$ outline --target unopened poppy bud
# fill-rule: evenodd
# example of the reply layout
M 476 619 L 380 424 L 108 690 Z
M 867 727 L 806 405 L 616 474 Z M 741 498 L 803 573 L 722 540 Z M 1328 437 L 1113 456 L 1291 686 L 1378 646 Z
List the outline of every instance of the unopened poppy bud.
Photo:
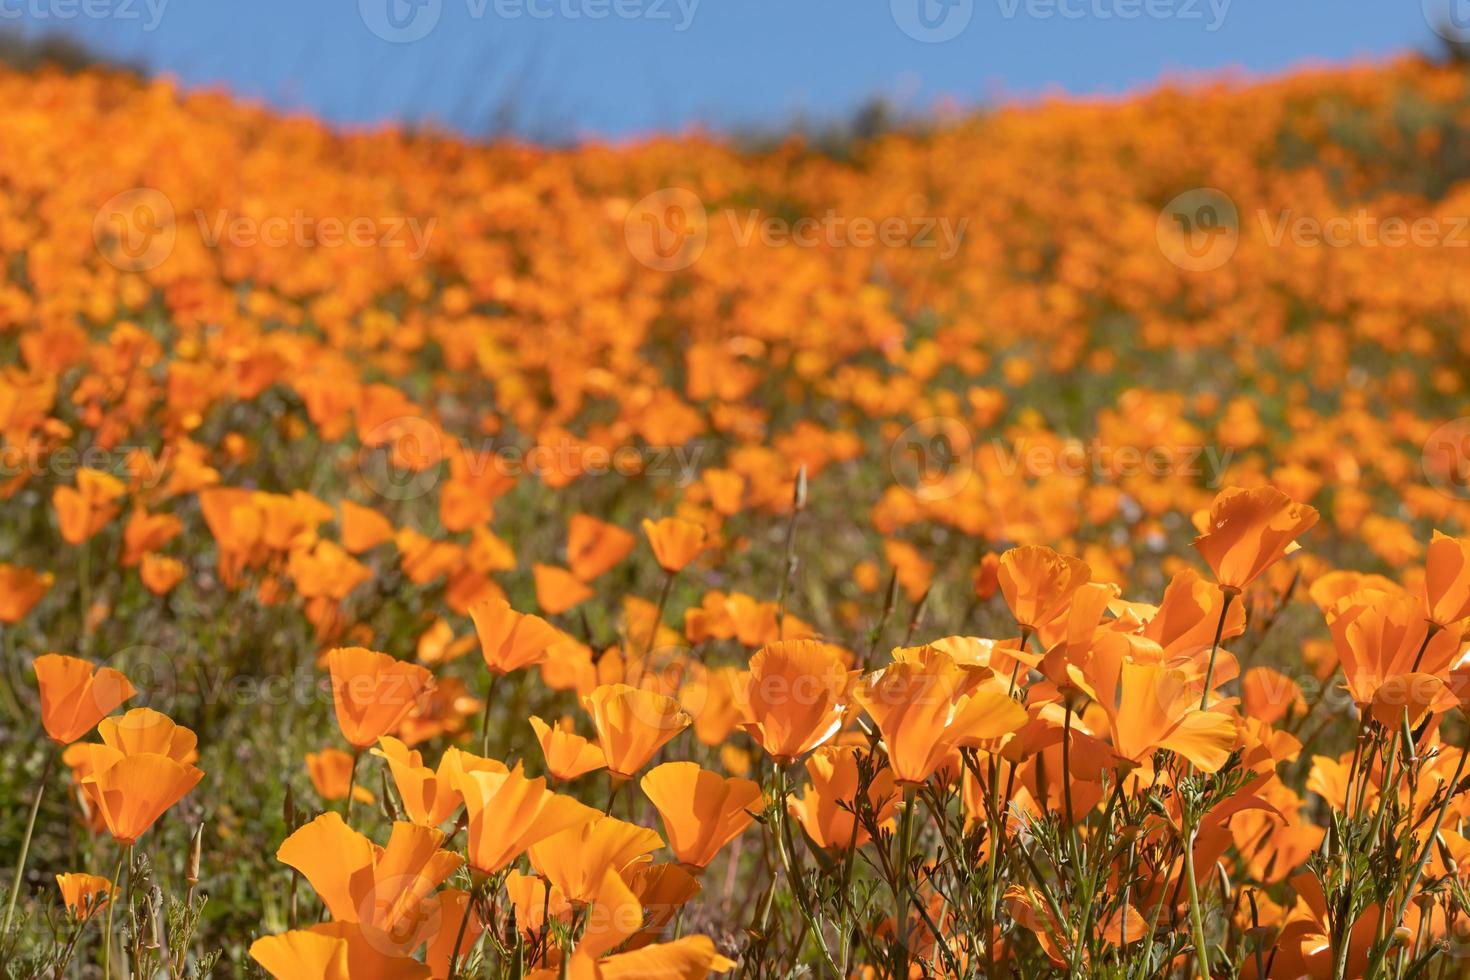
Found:
M 1159 798 L 1153 794 L 1149 794 L 1146 798 L 1147 805 L 1158 815 L 1167 817 L 1168 813 L 1167 809 Z
M 793 507 L 798 513 L 805 510 L 807 503 L 808 491 L 807 468 L 803 463 L 798 471 L 793 494 Z
M 189 857 L 186 869 L 185 880 L 190 887 L 197 884 L 200 878 L 200 873 L 202 854 L 202 840 L 205 824 L 201 821 L 196 828 L 192 837 Z

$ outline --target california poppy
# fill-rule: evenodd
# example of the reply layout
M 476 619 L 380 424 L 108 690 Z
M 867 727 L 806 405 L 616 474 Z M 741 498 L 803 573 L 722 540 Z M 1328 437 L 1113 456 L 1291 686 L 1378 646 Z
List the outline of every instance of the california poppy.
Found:
M 331 674 L 335 709 L 340 729 L 349 743 L 359 750 L 369 747 L 382 735 L 392 732 L 408 715 L 417 703 L 433 686 L 432 674 L 424 667 L 400 661 L 388 655 L 359 647 L 333 649 L 326 655 Z
M 557 780 L 568 781 L 606 766 L 606 758 L 601 748 L 563 725 L 550 726 L 538 716 L 532 716 L 529 721 L 541 748 L 548 772 Z
M 326 748 L 318 752 L 308 752 L 305 756 L 305 762 L 310 780 L 318 794 L 325 801 L 334 801 L 346 798 L 350 789 L 355 802 L 371 804 L 374 800 L 372 792 L 360 785 L 352 785 L 354 758 L 352 754 L 338 749 Z
M 708 865 L 723 847 L 748 827 L 764 802 L 760 787 L 750 780 L 724 777 L 690 762 L 668 762 L 649 770 L 639 784 L 661 816 L 670 848 L 683 865 L 701 869 Z
M 117 515 L 121 508 L 116 502 L 126 491 L 124 484 L 111 474 L 88 468 L 82 468 L 77 471 L 75 487 L 58 486 L 53 495 L 61 535 L 69 544 L 78 545 L 88 540 Z
M 85 921 L 102 905 L 110 899 L 114 889 L 112 882 L 104 877 L 83 873 L 57 874 L 55 878 L 64 903 L 74 921 Z
M 440 848 L 445 835 L 437 829 L 395 821 L 387 846 L 381 847 L 347 825 L 339 814 L 328 811 L 295 831 L 277 850 L 277 860 L 300 871 L 320 897 L 335 921 L 360 924 L 391 943 L 394 952 L 406 956 L 428 938 L 423 929 L 431 915 L 426 899 L 463 861 L 458 855 Z
M 532 566 L 538 605 L 549 615 L 558 615 L 563 613 L 589 598 L 595 593 L 567 569 L 538 563 Z
M 473 605 L 470 610 L 486 665 L 493 673 L 503 675 L 541 661 L 551 646 L 565 639 L 565 634 L 540 617 L 515 611 L 504 599 L 497 598 Z
M 1194 545 L 1214 572 L 1217 583 L 1227 591 L 1241 591 L 1270 566 L 1297 547 L 1296 539 L 1318 522 L 1318 512 L 1310 506 L 1297 503 L 1273 486 L 1263 486 L 1252 489 L 1228 488 L 1215 498 Z
M 1086 563 L 1077 558 L 1061 555 L 1049 548 L 1038 545 L 1027 545 L 1007 550 L 1000 558 L 997 574 L 1000 589 L 1010 610 L 1023 631 L 1033 633 L 1063 612 L 1078 589 L 1092 577 L 1092 571 Z
M 1006 686 L 988 670 L 963 669 L 946 655 L 929 646 L 916 652 L 912 659 L 892 664 L 872 674 L 854 693 L 854 698 L 875 721 L 883 738 L 891 770 L 899 784 L 917 784 L 926 781 L 958 747 L 974 747 L 1019 729 L 1026 722 L 1026 711 L 1006 693 Z
M 116 670 L 107 667 L 97 668 L 85 660 L 53 653 L 37 657 L 32 664 L 38 679 L 43 725 L 52 741 L 63 746 L 72 743 L 94 728 L 103 717 L 137 693 L 126 677 Z
M 529 847 L 529 856 L 533 867 L 572 902 L 587 902 L 592 900 L 604 874 L 609 870 L 621 874 L 633 864 L 647 861 L 652 853 L 664 844 L 662 840 L 653 830 L 600 814 L 595 814 L 591 820 L 583 821 L 552 836 L 545 837 Z
M 798 819 L 806 833 L 818 846 L 831 850 L 843 850 L 865 844 L 871 837 L 855 815 L 862 779 L 859 764 L 860 749 L 854 746 L 824 746 L 815 750 L 806 760 L 805 767 L 810 782 L 802 797 L 792 797 L 788 802 L 789 813 Z M 879 826 L 891 820 L 898 799 L 892 770 L 872 763 L 873 776 L 867 790 L 868 802 L 873 806 Z
M 399 738 L 383 735 L 373 752 L 387 762 L 406 814 L 412 822 L 433 827 L 439 826 L 451 817 L 462 801 L 461 788 L 467 773 L 479 771 L 501 773 L 508 771 L 502 762 L 471 755 L 453 746 L 445 748 L 436 771 L 424 765 L 420 752 L 409 749 Z
M 1435 626 L 1446 627 L 1470 616 L 1470 539 L 1449 537 L 1436 530 L 1429 546 L 1426 560 L 1424 581 L 1426 616 Z
M 54 575 L 50 573 L 39 573 L 31 569 L 15 565 L 0 563 L 0 624 L 12 625 L 21 621 L 49 590 L 54 582 Z
M 626 530 L 586 514 L 573 514 L 568 522 L 567 561 L 572 573 L 580 580 L 589 582 L 605 573 L 627 557 L 636 544 L 636 537 Z
M 131 845 L 149 829 L 163 813 L 196 786 L 204 774 L 192 765 L 182 764 L 163 754 L 148 752 L 126 755 L 108 746 L 97 746 L 92 754 L 92 772 L 83 781 L 110 834 L 122 845 Z
M 647 763 L 660 748 L 692 722 L 690 715 L 671 697 L 623 684 L 601 685 L 583 698 L 583 705 L 590 715 L 610 773 L 619 779 L 628 779 Z
M 665 517 L 656 522 L 646 518 L 642 521 L 642 528 L 653 550 L 658 563 L 667 573 L 676 573 L 692 562 L 704 548 L 707 534 L 702 526 L 679 518 Z
M 536 842 L 599 816 L 598 811 L 571 798 L 547 790 L 544 778 L 527 779 L 518 767 L 505 773 L 467 772 L 460 784 L 468 815 L 468 859 L 472 867 L 485 874 L 492 874 L 503 868 Z
M 784 764 L 830 740 L 840 730 L 850 704 L 849 688 L 855 673 L 848 670 L 836 648 L 816 640 L 795 640 L 767 644 L 752 657 L 737 698 L 742 717 L 742 726 L 771 757 Z

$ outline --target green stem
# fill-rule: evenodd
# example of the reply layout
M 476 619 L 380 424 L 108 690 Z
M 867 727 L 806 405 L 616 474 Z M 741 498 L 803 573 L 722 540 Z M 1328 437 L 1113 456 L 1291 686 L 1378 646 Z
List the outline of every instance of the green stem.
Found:
M 489 758 L 490 738 L 490 728 L 489 723 L 493 696 L 497 686 L 497 681 L 500 675 L 492 671 L 487 685 L 481 719 L 481 756 Z
M 102 939 L 102 967 L 104 980 L 111 980 L 111 953 L 113 934 L 114 911 L 116 902 L 117 882 L 121 874 L 123 862 L 127 849 L 120 845 L 118 859 L 110 879 L 111 889 L 108 896 L 107 909 L 104 932 Z
M 643 657 L 646 670 L 646 662 L 653 651 L 656 641 L 659 629 L 662 624 L 665 607 L 670 594 L 676 572 L 666 572 L 665 580 L 658 601 Z
M 897 912 L 895 921 L 897 965 L 894 977 L 907 978 L 909 974 L 908 926 L 908 908 L 911 886 L 908 872 L 912 850 L 914 800 L 915 792 L 913 786 L 905 786 L 903 790 L 903 810 L 900 816 L 900 860 L 896 871 L 897 879 Z
M 9 935 L 14 910 L 23 881 L 26 862 L 46 784 L 52 770 L 57 753 L 54 743 L 48 750 L 41 774 L 36 785 L 25 832 L 23 836 L 7 903 L 3 924 L 0 928 L 0 942 Z
M 1209 961 L 1193 856 L 1193 848 L 1195 828 L 1190 826 L 1184 842 L 1184 863 L 1189 893 L 1190 913 L 1194 941 L 1201 978 L 1210 979 Z
M 1200 710 L 1208 709 L 1209 696 L 1217 655 L 1222 638 L 1227 613 L 1236 595 L 1235 591 L 1227 590 L 1222 587 L 1223 603 L 1210 653 L 1201 697 Z
M 361 755 L 361 750 L 354 747 L 345 804 L 344 820 L 350 828 L 352 818 L 357 772 Z

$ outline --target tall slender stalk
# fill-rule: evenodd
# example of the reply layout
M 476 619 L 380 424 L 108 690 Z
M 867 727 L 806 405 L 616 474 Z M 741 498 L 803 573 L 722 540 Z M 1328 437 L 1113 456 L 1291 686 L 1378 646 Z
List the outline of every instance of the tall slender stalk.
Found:
M 57 753 L 56 748 L 53 744 L 48 748 L 45 762 L 36 786 L 25 832 L 20 847 L 2 926 L 0 926 L 0 942 L 9 935 L 14 910 L 22 885 L 28 854 L 45 788 L 52 770 Z
M 1210 980 L 1209 960 L 1193 855 L 1193 847 L 1196 828 L 1191 821 L 1184 839 L 1184 864 L 1189 894 L 1190 914 L 1193 938 L 1200 975 L 1205 980 Z
M 1238 592 L 1221 587 L 1223 598 L 1222 607 L 1210 652 L 1206 674 L 1205 674 L 1200 706 L 1201 710 L 1208 708 L 1209 696 L 1218 652 L 1221 641 L 1227 613 Z

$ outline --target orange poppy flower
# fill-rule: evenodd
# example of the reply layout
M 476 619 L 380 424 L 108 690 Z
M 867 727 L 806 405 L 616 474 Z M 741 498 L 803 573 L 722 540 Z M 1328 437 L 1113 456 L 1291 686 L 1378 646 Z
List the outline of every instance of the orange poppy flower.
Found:
M 1436 530 L 1428 549 L 1424 575 L 1426 617 L 1440 628 L 1470 617 L 1470 539 L 1449 537 Z
M 21 621 L 47 593 L 54 582 L 54 575 L 50 573 L 39 573 L 31 569 L 15 565 L 0 563 L 0 624 L 12 625 Z
M 468 860 L 472 867 L 485 874 L 493 874 L 506 866 L 533 844 L 599 816 L 598 811 L 571 798 L 546 790 L 545 778 L 527 779 L 519 766 L 507 773 L 469 772 L 459 783 L 468 815 Z
M 421 752 L 412 750 L 400 739 L 385 735 L 379 739 L 379 747 L 372 752 L 387 761 L 405 812 L 412 822 L 433 827 L 439 826 L 451 817 L 463 800 L 460 788 L 466 774 L 472 772 L 505 773 L 508 769 L 499 761 L 472 755 L 452 746 L 445 749 L 437 770 L 432 770 L 423 764 Z
M 1275 562 L 1298 547 L 1296 539 L 1318 522 L 1318 512 L 1310 506 L 1297 503 L 1273 486 L 1264 486 L 1253 489 L 1227 488 L 1215 498 L 1194 545 L 1213 571 L 1218 584 L 1228 591 L 1240 591 Z
M 671 697 L 623 684 L 610 684 L 597 687 L 581 701 L 591 717 L 607 766 L 614 777 L 628 779 L 647 763 L 662 746 L 693 722 L 691 716 Z
M 629 950 L 643 947 L 657 940 L 676 913 L 702 890 L 699 881 L 686 869 L 675 863 L 637 864 L 626 871 L 622 877 L 644 908 L 644 927 L 624 944 L 624 949 Z
M 392 731 L 408 716 L 420 699 L 433 688 L 432 674 L 424 667 L 400 661 L 388 655 L 359 647 L 332 649 L 327 656 L 331 676 L 336 717 L 343 735 L 349 743 L 359 750 L 369 747 L 381 736 Z
M 569 724 L 550 726 L 538 716 L 532 716 L 529 720 L 543 753 L 548 772 L 559 781 L 570 781 L 584 774 L 606 767 L 606 758 L 601 747 L 574 733 Z
M 434 907 L 429 919 L 439 924 L 426 949 L 424 959 L 432 977 L 445 978 L 449 977 L 450 959 L 459 944 L 459 963 L 464 962 L 465 950 L 471 948 L 484 931 L 485 925 L 478 914 L 470 906 L 470 894 L 460 889 L 446 888 L 433 895 L 428 901 Z
M 621 874 L 632 865 L 648 861 L 652 853 L 663 845 L 662 839 L 653 830 L 600 814 L 594 814 L 593 818 L 543 839 L 529 848 L 529 857 L 533 867 L 572 902 L 591 902 L 604 874 L 609 871 Z
M 723 847 L 747 828 L 764 803 L 758 784 L 746 779 L 724 777 L 690 762 L 669 762 L 656 767 L 642 778 L 639 785 L 661 815 L 670 848 L 681 863 L 689 867 L 701 869 L 708 865 Z
M 132 567 L 140 563 L 146 554 L 160 550 L 182 530 L 182 521 L 176 516 L 169 514 L 150 514 L 138 507 L 132 511 L 124 528 L 124 551 L 119 563 L 124 567 Z
M 111 521 L 121 510 L 116 502 L 126 491 L 124 484 L 111 474 L 87 468 L 77 470 L 76 487 L 58 486 L 53 494 L 53 503 L 56 508 L 61 535 L 69 544 L 78 545 L 88 540 Z
M 53 653 L 37 657 L 32 665 L 38 679 L 43 725 L 52 741 L 64 747 L 91 731 L 102 718 L 137 693 L 125 676 L 110 667 L 96 668 L 85 660 Z
M 394 539 L 394 528 L 390 521 L 376 510 L 343 499 L 340 504 L 341 513 L 340 518 L 341 543 L 344 549 L 354 555 L 359 555 Z
M 1145 762 L 1157 749 L 1171 749 L 1205 772 L 1215 772 L 1224 764 L 1237 740 L 1236 728 L 1228 714 L 1200 708 L 1200 692 L 1183 671 L 1167 668 L 1162 664 L 1137 662 L 1127 655 L 1127 644 L 1114 644 L 1099 648 L 1083 670 L 1092 695 L 1106 715 L 1114 754 L 1134 766 Z
M 533 935 L 541 930 L 549 919 L 553 921 L 566 921 L 567 914 L 572 911 L 572 905 L 558 889 L 552 887 L 548 896 L 548 884 L 537 874 L 526 874 L 513 870 L 506 875 L 504 885 L 508 897 L 515 908 L 517 929 L 524 934 Z
M 1192 657 L 1211 648 L 1220 618 L 1221 607 L 1225 600 L 1219 589 L 1192 569 L 1186 568 L 1175 575 L 1166 587 L 1162 602 L 1148 619 L 1142 630 L 1142 635 L 1158 643 L 1170 660 Z M 1233 602 L 1226 613 L 1221 639 L 1227 640 L 1242 634 L 1246 626 L 1246 611 L 1243 604 Z
M 804 763 L 810 782 L 802 798 L 792 797 L 788 802 L 789 813 L 800 821 L 807 835 L 819 846 L 828 850 L 843 850 L 865 844 L 871 837 L 854 816 L 855 802 L 860 788 L 859 749 L 853 746 L 823 746 L 812 753 Z M 894 791 L 895 779 L 891 769 L 883 768 L 876 772 L 868 789 L 868 798 L 875 809 L 879 826 L 890 820 L 896 808 L 898 796 Z
M 549 615 L 558 615 L 563 613 L 589 598 L 595 593 L 567 569 L 537 563 L 532 566 L 538 605 Z
M 849 689 L 856 673 L 848 670 L 838 650 L 831 645 L 812 640 L 790 640 L 766 645 L 751 658 L 742 689 L 737 692 L 743 728 L 772 757 L 783 765 L 830 740 L 840 730 L 849 709 Z
M 585 514 L 573 514 L 568 522 L 567 561 L 573 575 L 585 582 L 589 582 L 607 572 L 629 555 L 636 543 L 635 535 L 617 526 Z
M 929 646 L 914 652 L 911 659 L 897 662 L 872 674 L 853 696 L 878 725 L 895 779 L 901 784 L 917 784 L 926 781 L 959 747 L 972 747 L 1018 730 L 1026 721 L 1026 711 L 1007 694 L 1004 684 L 987 669 L 964 669 L 946 654 Z
M 150 828 L 162 814 L 197 785 L 204 773 L 191 765 L 182 764 L 166 755 L 150 752 L 127 755 L 108 746 L 94 746 L 91 755 L 91 773 L 83 779 L 83 784 L 98 810 L 109 833 L 121 844 L 130 846 Z
M 1000 589 L 1013 616 L 1024 631 L 1033 633 L 1063 613 L 1080 587 L 1091 579 L 1092 571 L 1088 564 L 1074 557 L 1061 555 L 1049 548 L 1038 545 L 1027 545 L 1007 550 L 1000 558 L 997 574 Z
M 655 522 L 646 518 L 642 522 L 642 528 L 653 550 L 658 564 L 668 573 L 676 573 L 691 563 L 703 550 L 707 535 L 703 526 L 678 518 L 667 517 Z
M 151 553 L 143 556 L 140 569 L 140 578 L 147 589 L 155 595 L 166 595 L 185 577 L 186 569 L 182 562 L 170 557 Z
M 109 900 L 114 890 L 113 883 L 104 877 L 83 873 L 56 874 L 55 878 L 64 903 L 74 921 L 85 921 Z
M 459 855 L 440 849 L 445 835 L 436 829 L 403 822 L 394 822 L 387 847 L 381 847 L 347 825 L 337 812 L 327 812 L 293 832 L 277 850 L 277 860 L 299 871 L 313 887 L 336 922 L 359 923 L 368 934 L 391 944 L 383 951 L 407 956 L 428 938 L 424 930 L 430 919 L 429 894 L 463 863 Z
M 97 729 L 103 743 L 127 755 L 149 752 L 165 755 L 184 765 L 191 765 L 198 760 L 197 736 L 193 731 L 174 722 L 164 714 L 150 708 L 134 708 L 120 716 L 104 718 L 98 724 Z
M 319 752 L 308 752 L 305 756 L 305 762 L 310 780 L 321 799 L 325 801 L 343 800 L 348 794 L 354 763 L 354 755 L 339 749 L 327 748 Z M 371 804 L 374 800 L 373 794 L 360 784 L 352 787 L 352 796 L 356 802 Z
M 1349 691 L 1358 705 L 1365 706 L 1373 702 L 1377 690 L 1392 678 L 1417 673 L 1441 675 L 1450 667 L 1461 647 L 1455 631 L 1438 629 L 1425 619 L 1422 602 L 1410 594 L 1366 589 L 1343 597 L 1327 611 L 1327 622 Z
M 486 665 L 493 673 L 504 675 L 543 660 L 550 647 L 566 639 L 565 634 L 538 616 L 516 612 L 505 599 L 494 598 L 472 605 L 469 611 L 477 633 Z
M 348 943 L 343 939 L 308 930 L 294 930 L 286 933 L 258 938 L 249 948 L 250 957 L 275 980 L 349 980 Z

